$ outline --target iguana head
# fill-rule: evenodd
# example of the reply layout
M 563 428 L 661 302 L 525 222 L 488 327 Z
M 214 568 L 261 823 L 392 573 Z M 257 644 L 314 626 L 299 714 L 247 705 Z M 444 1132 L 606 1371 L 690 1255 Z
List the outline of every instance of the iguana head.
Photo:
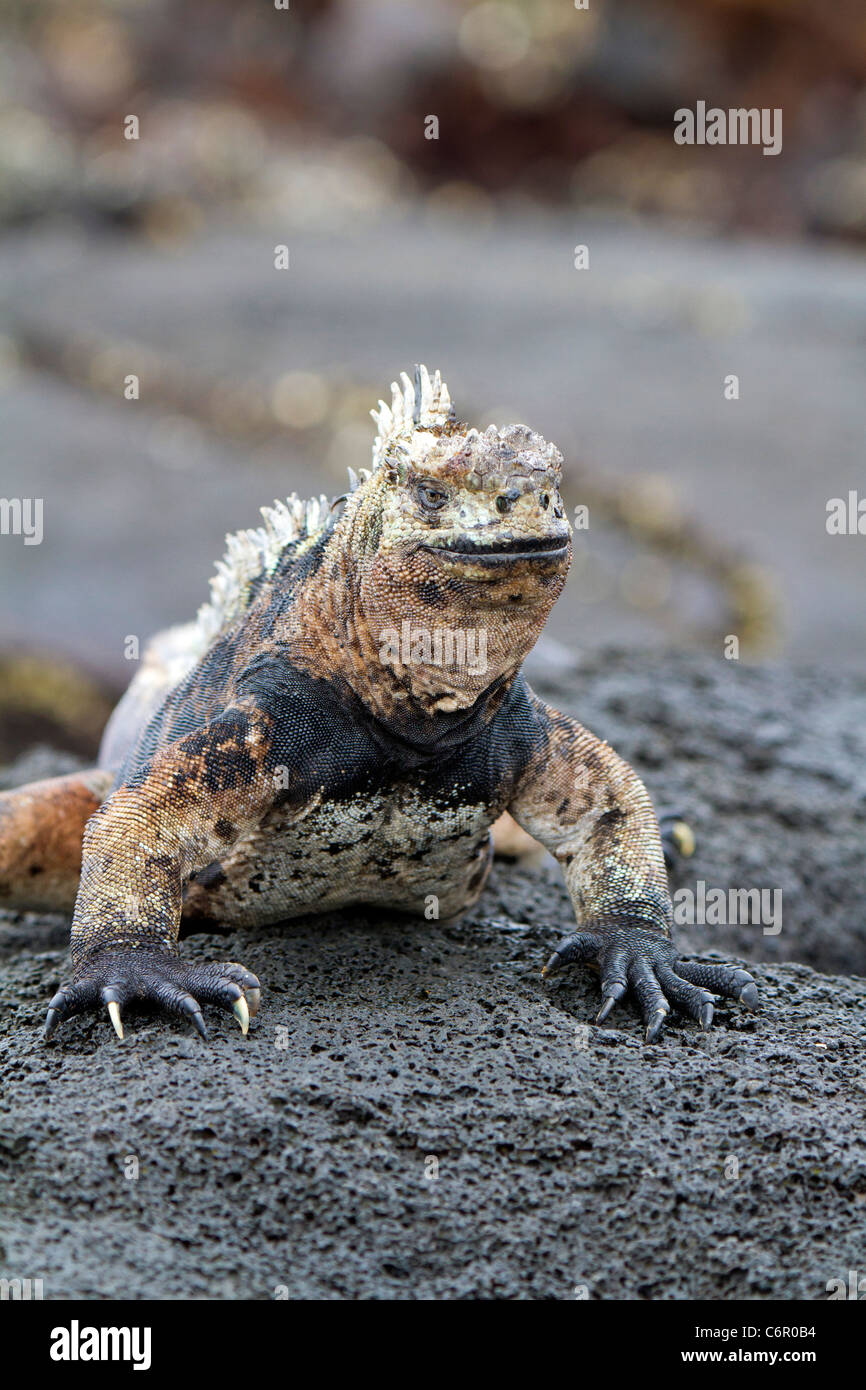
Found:
M 571 530 L 560 495 L 562 457 L 556 447 L 522 424 L 480 431 L 458 421 L 440 374 L 418 367 L 413 382 L 403 373 L 402 388 L 394 383 L 392 405 L 379 404 L 372 470 L 354 487 L 338 529 L 345 529 L 355 561 L 358 616 L 393 679 L 429 708 L 444 711 L 469 707 L 491 684 L 514 673 L 537 638 L 566 577 L 571 558 Z

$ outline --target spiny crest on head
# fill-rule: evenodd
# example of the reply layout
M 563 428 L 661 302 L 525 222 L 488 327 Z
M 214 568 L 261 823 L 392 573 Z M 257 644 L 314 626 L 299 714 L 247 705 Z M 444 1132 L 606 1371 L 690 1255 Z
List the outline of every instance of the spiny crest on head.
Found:
M 425 365 L 416 365 L 413 381 L 404 371 L 400 375 L 402 388 L 396 382 L 392 383 L 392 402 L 390 406 L 380 399 L 379 409 L 370 411 L 378 430 L 373 449 L 373 467 L 378 467 L 392 446 L 407 443 L 415 431 L 449 427 L 455 422 L 455 415 L 449 392 L 437 369 L 431 377 Z

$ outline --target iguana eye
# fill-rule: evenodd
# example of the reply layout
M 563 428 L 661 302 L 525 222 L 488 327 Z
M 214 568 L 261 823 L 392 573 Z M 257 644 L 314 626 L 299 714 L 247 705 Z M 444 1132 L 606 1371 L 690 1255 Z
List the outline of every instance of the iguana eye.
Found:
M 438 510 L 448 501 L 448 493 L 442 488 L 433 482 L 423 482 L 418 484 L 417 495 L 423 507 L 429 510 Z

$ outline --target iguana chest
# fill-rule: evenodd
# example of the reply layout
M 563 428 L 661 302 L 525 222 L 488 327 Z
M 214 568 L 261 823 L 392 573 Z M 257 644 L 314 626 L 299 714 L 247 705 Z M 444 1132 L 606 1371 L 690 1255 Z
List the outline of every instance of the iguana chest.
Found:
M 268 696 L 276 730 L 268 756 L 275 784 L 283 788 L 275 804 L 248 835 L 226 848 L 219 861 L 198 872 L 186 889 L 184 914 L 239 924 L 265 923 L 356 903 L 374 904 L 433 917 L 453 917 L 477 900 L 490 869 L 490 827 L 507 804 L 522 766 L 523 729 L 528 720 L 526 691 L 518 680 L 495 722 L 473 712 L 474 725 L 448 725 L 434 746 L 411 741 L 402 730 L 383 735 L 381 728 L 335 700 L 330 691 L 294 674 L 278 697 Z M 299 742 L 285 731 L 303 729 L 301 755 L 292 752 Z
M 462 799 L 459 784 L 431 787 L 423 774 L 330 799 L 321 788 L 300 808 L 285 806 L 272 809 L 255 831 L 236 843 L 225 857 L 199 874 L 187 888 L 185 912 L 242 924 L 271 922 L 313 911 L 324 911 L 354 903 L 370 903 L 433 917 L 451 917 L 475 901 L 483 886 L 490 864 L 489 827 L 500 809 L 487 800 Z

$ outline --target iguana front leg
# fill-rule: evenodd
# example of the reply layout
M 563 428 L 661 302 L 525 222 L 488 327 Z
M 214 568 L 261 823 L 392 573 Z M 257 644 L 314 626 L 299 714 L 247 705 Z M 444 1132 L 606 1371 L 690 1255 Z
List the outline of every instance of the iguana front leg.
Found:
M 648 793 L 637 775 L 613 750 L 575 722 L 534 698 L 535 727 L 530 760 L 517 785 L 509 810 L 520 825 L 543 844 L 560 861 L 581 931 L 563 940 L 542 972 L 548 976 L 564 965 L 583 960 L 597 965 L 601 975 L 602 1005 L 596 1021 L 603 1022 L 629 988 L 637 999 L 650 1041 L 657 1039 L 671 1004 L 709 1028 L 718 995 L 735 998 L 751 1008 L 757 1007 L 757 989 L 749 973 L 724 964 L 682 962 L 670 938 L 672 910 L 658 825 Z
M 237 709 L 158 752 L 142 770 L 116 789 L 88 822 L 84 836 L 81 878 L 72 927 L 73 979 L 52 998 L 46 1020 L 46 1035 L 50 1035 L 62 1019 L 100 1004 L 107 1007 L 117 1034 L 123 1036 L 121 1013 L 127 1003 L 143 1000 L 190 1019 L 204 1037 L 206 1030 L 200 1006 L 204 1001 L 233 1010 L 245 1033 L 258 1006 L 260 986 L 256 976 L 237 963 L 202 965 L 182 962 L 177 949 L 183 882 L 191 873 L 216 859 L 226 847 L 256 824 L 275 797 L 268 770 L 269 724 L 257 709 Z

